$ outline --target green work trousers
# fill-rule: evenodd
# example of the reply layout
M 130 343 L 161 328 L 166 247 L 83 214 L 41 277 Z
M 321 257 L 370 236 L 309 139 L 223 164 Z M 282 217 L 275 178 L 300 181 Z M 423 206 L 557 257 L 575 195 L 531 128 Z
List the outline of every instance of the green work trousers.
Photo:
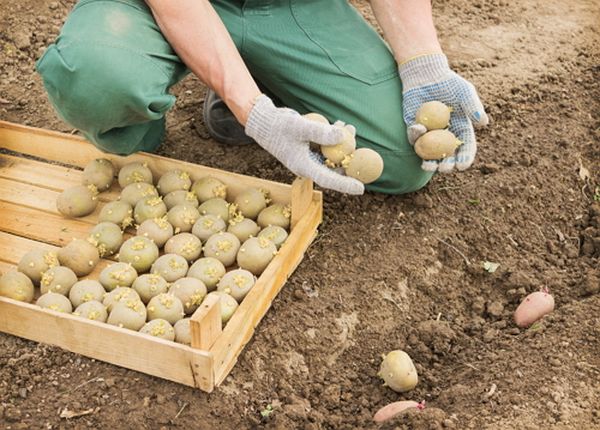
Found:
M 421 161 L 408 142 L 402 115 L 402 89 L 394 59 L 388 47 L 374 30 L 346 0 L 212 0 L 213 5 L 226 26 L 249 70 L 260 86 L 286 106 L 303 113 L 320 112 L 332 122 L 339 119 L 357 127 L 357 146 L 373 148 L 383 157 L 385 167 L 381 178 L 366 188 L 375 191 L 396 194 L 414 191 L 424 186 L 433 175 L 420 169 Z M 81 130 L 87 138 L 104 151 L 122 154 L 144 151 L 152 152 L 161 144 L 165 130 L 165 114 L 176 101 L 168 90 L 189 72 L 160 31 L 149 9 L 142 0 L 81 0 L 69 15 L 56 42 L 49 47 L 37 64 L 51 102 L 62 119 Z

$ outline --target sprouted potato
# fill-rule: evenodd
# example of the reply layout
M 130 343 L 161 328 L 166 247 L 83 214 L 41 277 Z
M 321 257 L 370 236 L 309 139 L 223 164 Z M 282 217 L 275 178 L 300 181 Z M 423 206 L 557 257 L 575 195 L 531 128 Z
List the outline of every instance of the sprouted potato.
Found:
M 70 290 L 69 294 L 69 298 L 75 309 L 83 303 L 90 301 L 102 301 L 106 293 L 106 292 L 102 285 L 97 280 L 85 279 L 75 283 Z
M 461 143 L 461 142 L 453 133 L 448 130 L 432 130 L 421 136 L 415 143 L 414 148 L 418 156 L 424 160 L 437 160 L 445 158 L 452 155 Z
M 113 254 L 118 251 L 123 242 L 123 234 L 121 230 L 121 227 L 116 224 L 109 222 L 102 222 L 93 227 L 87 240 L 98 249 L 100 257 L 108 256 Z
M 443 103 L 438 101 L 430 101 L 432 102 L 427 102 L 420 106 L 416 113 L 416 122 L 425 126 L 428 130 L 443 129 L 448 126 L 452 109 L 447 106 Z
M 202 281 L 206 286 L 208 291 L 211 291 L 215 289 L 218 282 L 226 272 L 226 269 L 222 262 L 215 258 L 209 257 L 205 257 L 197 260 L 193 263 L 186 276 L 196 278 Z
M 137 300 L 129 300 L 115 303 L 111 310 L 106 322 L 112 325 L 137 331 L 145 324 L 147 315 L 146 309 L 141 301 Z
M 288 234 L 286 230 L 279 226 L 272 226 L 274 225 L 263 228 L 259 233 L 257 237 L 264 237 L 272 241 L 278 248 L 284 243 L 288 236 Z
M 172 294 L 166 293 L 162 293 L 152 298 L 149 302 L 147 308 L 149 320 L 160 319 L 164 319 L 171 324 L 174 324 L 185 316 L 183 305 L 180 299 Z
M 163 216 L 167 213 L 167 208 L 165 204 L 160 197 L 149 197 L 140 201 L 135 205 L 134 212 L 134 219 L 138 225 L 149 219 L 159 218 Z
M 371 183 L 378 179 L 382 174 L 384 165 L 382 157 L 375 151 L 369 148 L 360 148 L 345 158 L 342 164 L 343 167 L 347 176 L 354 178 L 365 184 Z
M 180 233 L 175 235 L 167 241 L 164 247 L 165 253 L 172 253 L 180 255 L 186 259 L 189 262 L 196 260 L 200 255 L 202 251 L 202 244 L 199 238 L 190 233 Z
M 249 271 L 242 269 L 236 269 L 225 274 L 221 279 L 218 284 L 217 290 L 230 294 L 239 304 L 254 285 L 256 280 L 255 276 Z
M 174 228 L 167 220 L 166 216 L 162 216 L 164 217 L 145 220 L 137 229 L 137 235 L 146 237 L 154 242 L 159 248 L 163 247 L 168 240 L 174 235 Z
M 167 214 L 167 218 L 169 222 L 175 229 L 175 233 L 184 232 L 190 232 L 193 226 L 196 222 L 200 215 L 198 209 L 192 206 L 179 205 L 170 209 Z
M 173 341 L 175 340 L 175 332 L 173 326 L 167 321 L 163 319 L 153 319 L 144 325 L 139 331 L 142 333 L 146 334 L 166 340 Z
M 256 222 L 249 218 L 242 218 L 236 217 L 229 220 L 229 226 L 227 232 L 234 234 L 242 243 L 249 238 L 255 236 L 259 233 L 260 229 Z
M 9 271 L 0 276 L 0 296 L 8 297 L 12 299 L 29 303 L 34 299 L 34 286 L 30 278 L 18 271 Z
M 122 191 L 120 195 L 119 200 L 127 203 L 133 207 L 140 201 L 146 198 L 155 197 L 159 196 L 157 189 L 151 184 L 143 182 L 138 182 L 127 185 Z
M 177 322 L 174 326 L 175 336 L 175 341 L 182 344 L 187 345 L 191 345 L 191 339 L 190 318 L 184 318 Z
M 213 291 L 206 296 L 216 295 L 220 298 L 219 303 L 220 308 L 221 312 L 222 324 L 225 325 L 230 319 L 239 306 L 237 301 L 230 295 L 222 291 Z
M 192 229 L 192 233 L 204 242 L 210 237 L 214 234 L 220 232 L 225 231 L 226 227 L 226 222 L 221 218 L 215 215 L 211 214 L 206 214 L 208 215 L 203 215 L 198 218 Z
M 32 280 L 35 285 L 39 284 L 43 273 L 52 267 L 58 266 L 59 264 L 57 253 L 55 251 L 39 249 L 34 249 L 28 252 L 20 259 L 18 266 L 18 270 L 23 273 Z
M 175 190 L 164 196 L 163 200 L 169 210 L 174 207 L 178 205 L 183 205 L 192 206 L 196 208 L 200 205 L 196 194 L 190 191 L 182 190 Z
M 320 146 L 321 152 L 326 159 L 326 164 L 330 167 L 336 167 L 340 165 L 344 159 L 356 150 L 356 140 L 354 135 L 348 127 L 340 127 L 344 134 L 341 142 L 335 145 Z
M 185 258 L 177 254 L 164 254 L 157 259 L 152 266 L 151 273 L 157 274 L 163 277 L 166 281 L 170 283 L 184 277 L 188 270 L 188 263 Z
M 263 228 L 267 227 L 271 225 L 276 225 L 288 230 L 290 224 L 291 210 L 290 206 L 285 206 L 281 204 L 274 204 L 262 210 L 258 217 L 257 222 L 259 226 Z
M 213 198 L 202 203 L 198 208 L 198 210 L 201 215 L 211 214 L 215 215 L 219 217 L 225 221 L 228 221 L 230 214 L 230 204 L 226 200 L 219 198 Z
M 251 238 L 244 242 L 237 253 L 237 262 L 241 269 L 245 269 L 256 275 L 260 275 L 264 270 L 276 254 L 277 250 L 275 244 L 265 237 L 258 238 Z
M 111 161 L 107 159 L 95 159 L 87 164 L 83 171 L 83 185 L 93 185 L 100 191 L 104 191 L 109 189 L 113 182 L 115 174 L 115 168 Z
M 208 176 L 199 179 L 193 184 L 191 189 L 197 196 L 200 203 L 204 202 L 211 199 L 216 198 L 226 199 L 227 195 L 227 188 L 225 184 L 219 180 L 212 177 Z
M 240 241 L 233 233 L 221 232 L 210 237 L 207 241 L 203 249 L 205 256 L 215 258 L 222 262 L 225 267 L 230 266 L 234 263 L 237 254 L 240 247 Z
M 71 269 L 78 277 L 87 275 L 92 272 L 99 261 L 100 257 L 98 249 L 88 241 L 80 239 L 75 239 L 64 247 L 59 249 L 57 253 L 59 261 L 62 265 Z
M 154 297 L 168 291 L 168 283 L 163 277 L 158 274 L 143 274 L 133 282 L 132 289 L 138 293 L 141 300 L 146 304 Z
M 142 301 L 139 295 L 134 289 L 127 287 L 118 287 L 106 294 L 102 302 L 103 304 L 108 309 L 109 313 L 117 303 L 131 301 Z
M 133 224 L 133 210 L 131 205 L 123 201 L 114 201 L 108 203 L 102 207 L 98 217 L 98 222 L 110 222 L 119 225 L 123 230 Z
M 244 190 L 236 197 L 234 202 L 238 209 L 245 218 L 255 219 L 258 215 L 267 205 L 271 201 L 268 197 L 268 191 L 252 187 Z
M 119 185 L 123 188 L 132 183 L 137 183 L 142 182 L 150 184 L 153 184 L 153 176 L 152 172 L 148 167 L 146 163 L 134 162 L 125 165 L 121 168 L 118 175 L 118 179 Z
M 72 305 L 68 298 L 61 294 L 56 293 L 52 292 L 47 292 L 40 296 L 35 304 L 43 308 L 65 313 L 71 313 L 73 309 L 72 310 Z
M 395 350 L 383 356 L 383 359 L 378 376 L 384 380 L 384 385 L 388 386 L 393 390 L 397 392 L 405 392 L 414 388 L 418 382 L 418 377 L 416 369 L 410 357 L 406 352 L 399 350 Z
M 81 217 L 91 214 L 96 209 L 98 202 L 98 198 L 97 197 L 98 191 L 94 185 L 79 185 L 65 190 L 58 196 L 56 204 L 58 212 L 67 217 Z
M 108 315 L 107 309 L 103 304 L 96 300 L 89 300 L 91 301 L 84 302 L 77 306 L 73 314 L 90 320 L 101 322 L 106 322 Z
M 44 294 L 48 292 L 57 293 L 66 296 L 68 295 L 71 288 L 78 280 L 76 274 L 70 268 L 62 266 L 56 266 L 43 273 L 40 283 L 41 293 Z
M 181 190 L 188 191 L 192 184 L 189 173 L 178 169 L 176 169 L 165 173 L 166 174 L 162 175 L 157 184 L 157 188 L 162 196 L 165 196 L 170 193 L 174 191 Z
M 121 287 L 130 287 L 138 275 L 136 271 L 131 264 L 119 262 L 110 265 L 102 270 L 99 277 L 99 281 L 107 291 L 112 291 L 116 288 Z
M 200 305 L 207 293 L 207 288 L 201 280 L 193 277 L 185 277 L 179 279 L 170 286 L 169 293 L 174 295 L 180 299 L 184 307 L 184 312 L 188 315 L 192 314 Z
M 147 238 L 142 236 L 135 236 L 124 242 L 119 251 L 119 261 L 125 263 L 131 264 L 138 274 L 148 271 L 154 262 L 159 257 L 159 252 L 158 248 L 154 242 Z

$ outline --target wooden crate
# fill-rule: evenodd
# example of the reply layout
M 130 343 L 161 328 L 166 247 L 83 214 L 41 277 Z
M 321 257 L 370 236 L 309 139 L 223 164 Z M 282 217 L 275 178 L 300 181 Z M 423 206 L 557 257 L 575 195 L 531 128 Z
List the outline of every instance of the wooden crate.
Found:
M 218 300 L 206 300 L 191 318 L 192 341 L 191 347 L 121 328 L 41 308 L 34 305 L 0 297 L 0 331 L 39 342 L 55 345 L 76 353 L 204 390 L 210 392 L 224 380 L 231 370 L 244 346 L 250 340 L 256 326 L 269 308 L 272 301 L 302 259 L 306 250 L 314 238 L 322 218 L 322 194 L 313 190 L 311 181 L 298 178 L 291 186 L 144 153 L 123 157 L 103 153 L 80 137 L 0 121 L 0 147 L 22 154 L 39 157 L 35 159 L 20 156 L 0 154 L 0 272 L 13 270 L 25 253 L 34 248 L 53 248 L 65 245 L 73 238 L 85 238 L 97 219 L 98 209 L 91 215 L 76 219 L 65 219 L 56 211 L 55 199 L 63 189 L 80 183 L 83 165 L 98 157 L 108 158 L 118 167 L 133 161 L 144 161 L 158 175 L 175 168 L 187 170 L 194 179 L 210 174 L 227 184 L 229 195 L 233 197 L 242 190 L 250 186 L 268 189 L 275 202 L 292 205 L 292 225 L 289 237 L 225 327 L 221 329 Z M 100 195 L 100 206 L 119 194 L 118 184 Z M 89 278 L 95 278 L 109 262 L 103 259 Z

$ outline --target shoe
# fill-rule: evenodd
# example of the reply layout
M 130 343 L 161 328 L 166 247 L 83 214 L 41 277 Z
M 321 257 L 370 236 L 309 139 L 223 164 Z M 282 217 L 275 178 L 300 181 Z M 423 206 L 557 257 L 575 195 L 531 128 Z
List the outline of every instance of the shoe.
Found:
M 213 91 L 208 89 L 205 96 L 203 108 L 203 120 L 210 136 L 220 143 L 231 145 L 243 145 L 255 143 L 253 139 L 245 134 L 244 127 L 240 124 L 221 98 Z

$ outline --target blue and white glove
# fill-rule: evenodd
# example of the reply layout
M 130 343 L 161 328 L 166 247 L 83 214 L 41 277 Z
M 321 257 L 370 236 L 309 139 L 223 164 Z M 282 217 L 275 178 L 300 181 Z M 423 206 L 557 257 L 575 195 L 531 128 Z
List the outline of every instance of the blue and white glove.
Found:
M 431 101 L 439 101 L 452 108 L 449 130 L 462 142 L 455 154 L 440 161 L 423 161 L 422 169 L 428 171 L 451 172 L 455 167 L 459 170 L 464 170 L 471 166 L 475 158 L 477 148 L 473 125 L 484 126 L 488 124 L 489 120 L 473 84 L 464 79 L 449 68 L 446 56 L 442 54 L 430 54 L 416 57 L 400 65 L 399 72 L 403 87 L 403 116 L 408 129 L 408 137 L 411 144 L 427 131 L 423 125 L 415 123 L 416 112 L 422 104 Z

